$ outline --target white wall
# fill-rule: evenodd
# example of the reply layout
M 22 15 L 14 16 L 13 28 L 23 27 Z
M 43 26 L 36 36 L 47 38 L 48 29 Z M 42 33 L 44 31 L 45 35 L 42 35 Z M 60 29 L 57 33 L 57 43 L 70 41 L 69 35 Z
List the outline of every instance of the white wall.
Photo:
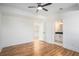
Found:
M 21 10 L 15 7 L 9 6 L 0 5 L 0 12 L 1 12 L 0 15 L 1 16 L 0 19 L 1 24 L 0 22 L 1 26 L 0 24 L 1 28 L 0 26 L 1 30 L 0 28 L 1 32 L 0 30 L 1 34 L 0 32 L 1 36 L 0 34 L 1 38 L 0 36 L 1 39 L 0 40 L 0 49 L 8 46 L 15 45 L 19 44 L 24 43 L 32 42 L 33 38 L 33 21 L 36 20 L 41 19 L 28 12 L 23 10 Z
M 62 17 L 64 21 L 64 31 L 63 29 L 64 35 L 64 47 L 72 50 L 79 51 L 79 11 L 72 11 L 70 12 L 64 13 Z
M 2 39 L 0 39 L 0 48 L 1 48 L 13 45 L 24 43 L 31 42 L 33 38 L 33 23 L 32 19 L 31 19 L 28 17 L 24 17 L 17 15 L 18 16 L 14 15 L 9 14 L 11 15 L 7 14 L 2 14 L 2 18 L 1 16 L 2 20 L 1 18 L 2 31 L 1 36 L 2 34 Z
M 45 39 L 44 39 L 46 42 L 53 43 L 54 39 L 54 24 L 56 19 L 56 15 L 54 14 L 50 15 L 52 16 L 48 15 L 47 16 L 39 15 L 35 15 L 28 12 L 27 13 L 27 9 L 26 11 L 22 10 L 19 9 L 14 7 L 8 6 L 0 5 L 0 12 L 2 12 L 1 17 L 1 28 L 2 26 L 1 31 L 1 35 L 0 44 L 0 48 L 1 48 L 13 45 L 24 43 L 31 42 L 33 38 L 33 21 L 38 20 L 45 22 L 45 30 L 44 28 L 45 32 Z
M 9 46 L 18 44 L 25 43 L 33 41 L 33 30 L 34 30 L 33 26 L 33 22 L 36 20 L 40 20 L 41 21 L 42 20 L 43 21 L 45 25 L 43 26 L 45 26 L 44 30 L 45 32 L 45 36 L 44 41 L 48 42 L 49 43 L 53 43 L 54 39 L 54 25 L 55 19 L 54 15 L 51 19 L 51 17 L 49 18 L 45 18 L 47 17 L 43 18 L 39 17 L 38 19 L 38 17 L 33 19 L 33 17 L 29 16 L 31 17 L 25 16 L 27 17 L 24 16 L 12 14 L 6 13 L 2 13 L 2 18 L 1 16 L 2 20 L 1 18 L 2 31 L 2 35 L 1 33 L 2 37 L 2 38 L 0 42 L 2 42 L 0 44 L 0 48 L 1 48 Z

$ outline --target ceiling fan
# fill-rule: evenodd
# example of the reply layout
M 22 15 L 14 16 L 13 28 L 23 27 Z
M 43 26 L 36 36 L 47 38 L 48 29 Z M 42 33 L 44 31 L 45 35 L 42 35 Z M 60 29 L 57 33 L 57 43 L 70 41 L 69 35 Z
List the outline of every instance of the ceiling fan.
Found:
M 48 3 L 44 4 L 40 3 L 37 3 L 37 6 L 28 6 L 28 8 L 36 8 L 37 9 L 36 12 L 38 12 L 40 10 L 48 11 L 49 10 L 43 7 L 48 6 L 52 4 L 53 3 Z

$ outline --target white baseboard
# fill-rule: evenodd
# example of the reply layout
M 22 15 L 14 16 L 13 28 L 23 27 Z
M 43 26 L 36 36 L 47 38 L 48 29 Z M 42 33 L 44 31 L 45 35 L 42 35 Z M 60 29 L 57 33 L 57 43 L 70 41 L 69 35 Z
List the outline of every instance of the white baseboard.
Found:
M 62 46 L 64 45 L 59 43 L 53 42 L 53 44 L 56 44 L 60 46 Z

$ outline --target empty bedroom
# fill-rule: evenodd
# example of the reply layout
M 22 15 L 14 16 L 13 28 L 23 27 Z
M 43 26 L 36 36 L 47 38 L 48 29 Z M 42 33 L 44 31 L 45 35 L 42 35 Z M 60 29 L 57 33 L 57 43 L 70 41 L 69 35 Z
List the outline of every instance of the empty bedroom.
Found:
M 0 3 L 0 56 L 79 56 L 79 3 Z

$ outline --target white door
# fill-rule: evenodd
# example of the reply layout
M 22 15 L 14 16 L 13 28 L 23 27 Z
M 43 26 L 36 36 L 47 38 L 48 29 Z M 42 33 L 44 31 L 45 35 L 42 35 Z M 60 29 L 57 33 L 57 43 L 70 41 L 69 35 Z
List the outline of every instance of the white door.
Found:
M 44 30 L 44 23 L 42 22 L 35 22 L 34 25 L 34 37 L 35 39 L 44 40 L 45 33 Z
M 44 32 L 44 23 L 39 22 L 35 22 L 34 25 L 34 55 L 41 55 L 41 48 L 42 48 L 41 44 L 43 43 L 40 42 L 44 40 L 45 33 Z

